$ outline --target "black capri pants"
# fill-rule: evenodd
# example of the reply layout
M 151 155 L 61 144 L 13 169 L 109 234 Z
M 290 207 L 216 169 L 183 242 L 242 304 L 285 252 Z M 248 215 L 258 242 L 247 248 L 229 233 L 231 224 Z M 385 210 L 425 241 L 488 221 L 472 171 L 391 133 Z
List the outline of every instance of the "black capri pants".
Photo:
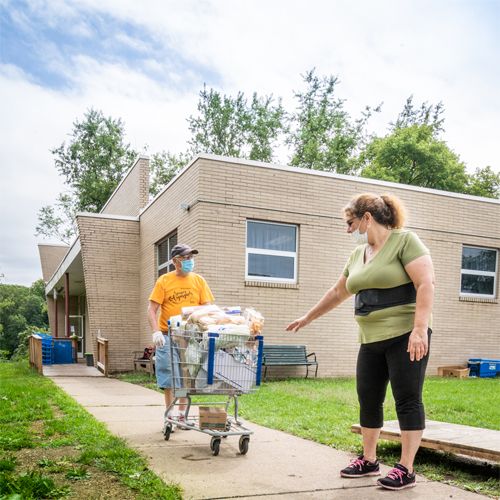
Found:
M 425 414 L 422 399 L 422 391 L 429 353 L 419 361 L 410 361 L 410 357 L 407 351 L 410 332 L 391 339 L 361 345 L 358 356 L 356 370 L 358 399 L 360 404 L 360 426 L 368 428 L 381 428 L 383 424 L 383 406 L 388 382 L 390 381 L 396 405 L 396 410 L 401 430 L 423 430 L 425 426 Z M 431 330 L 429 328 L 428 335 L 430 345 Z

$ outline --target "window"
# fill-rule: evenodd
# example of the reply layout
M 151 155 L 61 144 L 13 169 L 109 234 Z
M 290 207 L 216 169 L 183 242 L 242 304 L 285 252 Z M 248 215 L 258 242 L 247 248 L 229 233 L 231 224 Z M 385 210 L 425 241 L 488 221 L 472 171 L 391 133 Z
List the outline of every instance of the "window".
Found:
M 254 221 L 248 220 L 247 225 L 246 256 L 246 280 L 288 283 L 297 283 L 297 247 L 298 227 L 295 225 Z
M 494 298 L 496 290 L 496 282 L 498 255 L 498 251 L 494 249 L 471 247 L 464 246 L 462 251 L 461 288 L 461 294 L 463 295 Z
M 157 244 L 157 263 L 158 277 L 166 273 L 174 270 L 175 268 L 172 264 L 168 264 L 170 257 L 171 250 L 177 243 L 177 231 L 169 235 L 163 240 Z

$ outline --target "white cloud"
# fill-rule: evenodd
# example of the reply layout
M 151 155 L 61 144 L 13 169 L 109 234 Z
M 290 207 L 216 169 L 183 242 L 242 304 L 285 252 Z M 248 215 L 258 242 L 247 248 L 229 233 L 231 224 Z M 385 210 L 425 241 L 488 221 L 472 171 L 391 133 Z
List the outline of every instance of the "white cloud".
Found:
M 64 185 L 54 166 L 53 157 L 49 151 L 67 140 L 75 119 L 81 119 L 85 111 L 91 107 L 102 110 L 105 115 L 122 118 L 126 127 L 127 139 L 135 149 L 140 151 L 148 144 L 150 152 L 166 149 L 177 152 L 183 149 L 187 138 L 187 127 L 185 123 L 186 109 L 194 109 L 196 96 L 184 97 L 120 65 L 101 64 L 86 57 L 80 57 L 75 62 L 74 66 L 80 73 L 73 75 L 79 86 L 78 91 L 55 92 L 31 83 L 26 75 L 11 66 L 0 67 L 0 93 L 3 97 L 0 131 L 3 146 L 0 150 L 1 182 L 0 211 L 2 215 L 0 222 L 0 273 L 5 273 L 5 281 L 28 285 L 41 275 L 36 243 L 41 239 L 34 236 L 38 210 L 44 205 L 53 204 L 59 192 L 65 190 Z
M 500 68 L 495 64 L 498 53 L 498 35 L 480 13 L 482 2 L 430 1 L 379 2 L 254 0 L 250 2 L 192 0 L 188 1 L 82 0 L 75 3 L 61 0 L 29 2 L 39 21 L 79 37 L 103 36 L 94 32 L 97 16 L 139 26 L 138 33 L 109 33 L 115 38 L 102 41 L 108 51 L 116 44 L 143 51 L 145 57 L 136 67 L 115 57 L 98 60 L 85 53 L 68 55 L 55 42 L 43 38 L 43 30 L 36 30 L 37 48 L 43 47 L 47 66 L 71 84 L 56 91 L 38 86 L 29 75 L 10 65 L 0 66 L 0 92 L 2 104 L 0 164 L 1 186 L 0 209 L 4 215 L 0 223 L 0 271 L 6 274 L 7 281 L 28 284 L 41 275 L 34 232 L 38 208 L 52 203 L 64 186 L 55 169 L 50 149 L 59 146 L 71 131 L 73 122 L 92 106 L 109 115 L 124 119 L 128 140 L 137 151 L 148 145 L 150 153 L 165 149 L 175 152 L 183 150 L 188 136 L 186 117 L 195 111 L 198 90 L 205 82 L 225 93 L 254 92 L 283 97 L 286 106 L 291 106 L 293 92 L 302 86 L 300 74 L 316 66 L 318 75 L 339 75 L 338 93 L 354 117 L 366 106 L 384 102 L 383 111 L 370 122 L 379 134 L 397 116 L 409 94 L 414 94 L 416 102 L 445 103 L 445 140 L 471 168 L 489 164 L 499 171 L 500 163 L 496 145 L 496 126 L 500 110 L 498 95 Z M 34 20 L 12 7 L 19 32 L 35 33 Z M 143 40 L 138 34 L 142 29 L 149 36 Z

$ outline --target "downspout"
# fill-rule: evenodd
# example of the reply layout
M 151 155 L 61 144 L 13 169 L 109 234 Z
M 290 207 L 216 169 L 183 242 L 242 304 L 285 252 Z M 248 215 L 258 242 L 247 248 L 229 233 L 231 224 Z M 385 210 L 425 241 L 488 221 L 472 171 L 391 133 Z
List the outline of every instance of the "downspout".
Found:
M 69 311 L 69 273 L 65 273 L 65 336 L 69 338 L 70 336 L 70 332 Z
M 57 291 L 54 287 L 53 295 L 54 301 L 54 306 L 55 310 L 54 315 L 54 337 L 58 338 L 58 296 Z

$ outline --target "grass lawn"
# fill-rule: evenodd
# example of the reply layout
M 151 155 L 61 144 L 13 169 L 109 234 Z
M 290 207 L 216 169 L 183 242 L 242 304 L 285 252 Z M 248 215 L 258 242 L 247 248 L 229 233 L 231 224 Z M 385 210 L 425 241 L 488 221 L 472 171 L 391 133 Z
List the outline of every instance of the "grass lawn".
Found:
M 0 362 L 0 498 L 11 499 L 59 498 L 112 499 L 121 500 L 147 498 L 170 499 L 182 499 L 180 488 L 176 485 L 168 485 L 147 468 L 146 460 L 135 451 L 127 447 L 124 441 L 111 435 L 106 428 L 50 380 L 30 370 L 26 362 Z
M 343 450 L 358 453 L 361 449 L 361 437 L 350 432 L 350 425 L 359 421 L 359 413 L 354 378 L 337 378 L 333 379 L 291 379 L 264 383 L 256 393 L 242 396 L 240 410 L 241 416 L 261 425 L 280 430 Z M 463 379 L 428 377 L 424 387 L 424 399 L 428 419 L 500 430 L 500 378 L 490 379 L 469 378 Z M 494 497 L 500 497 L 499 467 L 461 460 L 451 455 L 420 448 L 416 461 L 416 471 L 428 478 Z M 390 466 L 399 459 L 400 444 L 381 440 L 378 451 L 380 460 Z M 154 381 L 150 381 L 148 375 L 135 373 L 122 375 L 120 379 L 139 384 L 155 389 Z M 396 419 L 392 394 L 389 389 L 385 406 L 385 420 Z

